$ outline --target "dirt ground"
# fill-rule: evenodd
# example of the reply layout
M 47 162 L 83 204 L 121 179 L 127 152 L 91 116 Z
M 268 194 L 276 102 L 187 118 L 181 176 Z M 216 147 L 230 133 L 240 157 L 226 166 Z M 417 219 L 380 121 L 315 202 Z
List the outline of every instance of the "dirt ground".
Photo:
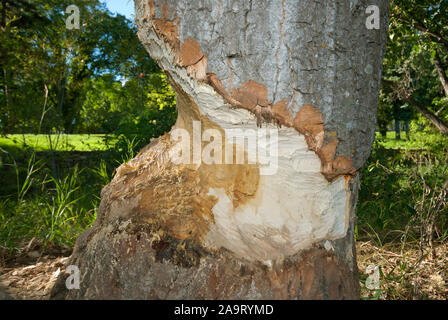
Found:
M 444 243 L 434 244 L 434 251 L 435 255 L 431 257 L 430 250 L 421 251 L 417 244 L 387 244 L 380 247 L 375 246 L 371 241 L 357 243 L 357 258 L 361 281 L 361 299 L 396 300 L 444 300 L 448 299 L 448 243 Z M 379 276 L 379 286 L 375 289 L 367 289 L 365 281 L 368 276 L 373 275 L 369 270 L 374 270 L 378 266 Z
M 47 299 L 56 279 L 61 272 L 65 272 L 66 263 L 73 248 L 65 247 L 47 247 L 43 249 L 40 243 L 33 239 L 17 253 L 12 256 L 4 252 L 0 252 L 0 300 L 42 300 Z
M 385 246 L 378 248 L 370 242 L 357 242 L 357 255 L 361 281 L 362 299 L 429 299 L 444 300 L 448 299 L 448 244 L 438 244 L 435 249 L 435 258 L 423 253 L 416 246 L 403 247 L 396 245 Z M 0 261 L 0 300 L 11 299 L 44 300 L 49 299 L 49 293 L 54 284 L 57 277 L 61 272 L 65 272 L 66 263 L 70 252 L 69 248 L 54 250 L 41 250 L 31 246 L 16 257 Z M 371 285 L 366 287 L 366 279 L 373 274 L 372 270 L 377 270 L 380 279 L 376 287 Z

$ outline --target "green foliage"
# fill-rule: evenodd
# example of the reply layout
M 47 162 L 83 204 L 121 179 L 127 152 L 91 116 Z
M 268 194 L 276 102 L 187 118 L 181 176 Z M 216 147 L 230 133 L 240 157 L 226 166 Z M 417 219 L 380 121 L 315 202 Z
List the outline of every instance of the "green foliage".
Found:
M 115 145 L 117 139 L 114 135 L 94 134 L 65 134 L 53 135 L 52 139 L 53 143 L 50 147 L 50 142 L 49 135 L 42 134 L 38 135 L 30 134 L 9 134 L 11 135 L 0 136 L 0 147 L 15 154 L 28 150 L 33 150 L 37 152 L 54 150 L 55 151 L 102 151 L 107 150 Z
M 114 168 L 134 157 L 140 149 L 139 141 L 136 136 L 129 138 L 123 134 L 119 139 L 108 136 L 117 145 L 108 149 L 104 146 L 98 148 L 98 142 L 106 140 L 106 136 L 66 136 L 65 143 L 57 144 L 56 155 L 56 162 L 59 168 L 58 177 L 54 176 L 51 166 L 51 154 L 45 134 L 35 137 L 29 136 L 13 135 L 0 141 L 1 148 L 0 160 L 0 179 L 4 184 L 0 191 L 0 247 L 6 248 L 12 251 L 19 250 L 22 246 L 33 238 L 40 240 L 45 245 L 72 245 L 81 232 L 92 225 L 96 217 L 96 213 L 100 200 L 100 191 L 113 178 Z M 1 144 L 12 139 L 16 140 L 15 144 Z
M 448 175 L 448 138 L 436 133 L 413 132 L 411 141 L 403 141 L 397 142 L 394 137 L 382 138 L 378 136 L 369 159 L 361 174 L 361 186 L 357 211 L 358 219 L 358 238 L 374 238 L 379 245 L 389 241 L 399 240 L 403 236 L 412 240 L 420 239 L 419 229 L 425 219 L 417 219 L 417 215 L 427 212 L 431 206 L 427 200 L 423 200 L 424 191 L 429 189 L 432 193 L 437 192 L 446 180 Z M 440 232 L 434 238 L 442 238 L 448 229 L 447 219 L 448 207 L 444 206 L 437 218 L 436 227 Z M 423 185 L 420 176 L 424 171 L 425 185 Z M 425 202 L 420 208 L 420 213 L 418 208 L 421 201 Z M 422 162 L 421 158 L 430 159 Z
M 79 0 L 74 4 L 80 8 L 81 30 L 67 30 L 65 8 L 74 3 L 68 0 L 6 0 L 0 2 L 2 19 L 1 45 L 0 105 L 0 144 L 3 149 L 0 155 L 0 180 L 3 184 L 0 193 L 0 247 L 19 248 L 22 241 L 38 238 L 46 243 L 71 244 L 78 235 L 94 221 L 101 188 L 112 179 L 114 167 L 132 158 L 150 139 L 161 135 L 170 129 L 176 119 L 175 96 L 164 75 L 147 53 L 136 36 L 136 27 L 122 15 L 112 15 L 99 0 Z M 93 136 L 66 134 L 72 132 L 102 134 Z
M 124 114 L 114 132 L 118 138 L 118 142 L 115 145 L 118 150 L 124 150 L 123 147 L 127 146 L 131 140 L 135 143 L 135 148 L 138 150 L 148 143 L 151 138 L 160 136 L 169 131 L 174 124 L 177 117 L 177 112 L 175 106 L 175 93 L 168 84 L 165 75 L 159 74 L 152 74 L 150 88 L 144 91 L 146 94 L 147 105 L 140 108 L 139 112 Z M 129 82 L 129 86 L 136 86 L 137 84 Z
M 448 108 L 446 108 L 446 93 L 442 90 L 441 81 L 435 67 L 435 58 L 438 57 L 441 61 L 443 70 L 446 74 L 446 62 L 448 58 L 448 4 L 446 1 L 422 0 L 392 0 L 391 5 L 391 16 L 389 28 L 389 38 L 383 63 L 383 70 L 382 85 L 378 110 L 378 124 L 381 132 L 385 134 L 387 126 L 395 119 L 403 121 L 405 117 L 415 119 L 416 112 L 404 114 L 401 107 L 406 106 L 414 109 L 416 104 L 421 106 L 444 122 L 448 119 Z
M 80 117 L 83 124 L 82 132 L 112 133 L 116 136 L 129 138 L 136 137 L 145 144 L 150 138 L 157 137 L 169 130 L 174 123 L 177 115 L 175 107 L 175 94 L 168 84 L 166 76 L 160 73 L 155 73 L 143 78 L 132 79 L 127 81 L 124 85 L 114 80 L 112 76 L 105 75 L 89 82 L 92 88 L 87 91 L 87 98 L 83 106 Z
M 149 104 L 146 94 L 153 74 L 160 74 L 160 70 L 147 53 L 137 38 L 135 26 L 122 15 L 113 15 L 97 0 L 82 0 L 75 2 L 81 13 L 81 30 L 67 30 L 65 8 L 73 3 L 67 0 L 39 0 L 14 2 L 6 1 L 3 31 L 0 35 L 2 44 L 1 57 L 2 72 L 0 78 L 0 133 L 39 133 L 72 132 L 111 133 L 124 112 L 129 116 L 136 115 Z M 135 90 L 129 86 L 122 87 L 120 81 L 140 82 L 140 90 Z M 104 96 L 113 101 L 101 102 Z M 85 115 L 92 114 L 92 119 Z

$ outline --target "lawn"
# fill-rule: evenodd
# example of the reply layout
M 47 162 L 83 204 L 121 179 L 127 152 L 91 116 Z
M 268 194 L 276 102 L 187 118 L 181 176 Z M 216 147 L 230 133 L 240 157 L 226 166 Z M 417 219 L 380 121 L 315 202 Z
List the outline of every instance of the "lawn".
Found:
M 50 135 L 42 134 L 38 135 L 32 134 L 8 134 L 10 135 L 0 136 L 0 147 L 7 149 L 26 149 L 31 148 L 37 151 L 70 151 L 106 151 L 115 145 L 117 139 L 115 136 L 102 134 L 56 134 Z M 388 131 L 386 137 L 382 137 L 378 131 L 376 134 L 376 142 L 380 145 L 387 149 L 402 150 L 424 150 L 430 148 L 432 144 L 448 145 L 448 137 L 443 137 L 438 134 L 423 132 L 412 132 L 409 140 L 404 139 L 406 134 L 402 133 L 402 140 L 395 140 L 395 131 Z
M 56 134 L 50 135 L 42 134 L 38 135 L 32 134 L 8 134 L 10 135 L 0 136 L 0 147 L 7 149 L 26 149 L 31 148 L 37 151 L 70 151 L 106 151 L 115 145 L 117 138 L 111 135 L 99 134 Z M 421 150 L 428 149 L 432 144 L 448 145 L 448 137 L 442 137 L 438 134 L 423 132 L 412 132 L 409 140 L 404 139 L 406 134 L 402 133 L 402 140 L 395 140 L 395 131 L 388 131 L 386 137 L 382 137 L 378 131 L 376 134 L 376 142 L 380 145 L 387 149 L 404 150 Z
M 9 134 L 11 135 L 0 136 L 0 147 L 11 150 L 12 149 L 26 149 L 31 148 L 38 152 L 41 151 L 103 151 L 107 150 L 113 146 L 116 139 L 114 136 L 99 134 L 56 134 L 48 135 L 42 134 L 38 135 L 32 134 Z

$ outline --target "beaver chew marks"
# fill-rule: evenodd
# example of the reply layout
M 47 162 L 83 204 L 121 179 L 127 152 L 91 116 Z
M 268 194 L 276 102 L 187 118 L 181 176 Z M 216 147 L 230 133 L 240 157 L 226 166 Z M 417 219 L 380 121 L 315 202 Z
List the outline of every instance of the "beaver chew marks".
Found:
M 324 139 L 324 128 L 322 114 L 311 105 L 304 105 L 299 111 L 294 119 L 293 124 L 295 129 L 304 135 L 308 145 L 311 150 L 317 151 L 322 147 Z
M 323 118 L 321 113 L 311 105 L 304 105 L 299 111 L 294 119 L 293 124 L 295 129 L 304 135 L 310 150 L 314 150 L 321 160 L 322 164 L 321 171 L 328 181 L 332 181 L 337 177 L 344 174 L 348 175 L 352 175 L 356 172 L 351 167 L 351 161 L 345 157 L 339 156 L 335 158 L 336 149 L 339 142 L 337 138 L 333 138 L 324 146 L 325 135 Z
M 292 127 L 292 124 L 289 111 L 286 106 L 288 99 L 286 98 L 273 105 L 271 101 L 267 100 L 267 91 L 266 87 L 252 80 L 246 82 L 239 88 L 234 90 L 230 96 L 221 81 L 213 74 L 208 72 L 207 77 L 208 84 L 212 86 L 230 105 L 236 108 L 242 108 L 250 111 L 257 117 L 257 125 L 261 126 L 262 121 L 269 123 L 273 122 L 279 125 L 284 125 L 288 127 Z
M 257 106 L 264 107 L 268 107 L 272 102 L 267 100 L 267 89 L 261 84 L 257 83 L 253 80 L 249 80 L 248 82 L 243 83 L 242 87 L 233 91 L 232 93 L 235 99 L 237 99 L 243 106 L 249 110 L 254 110 Z
M 335 141 L 326 146 L 323 119 L 319 111 L 312 106 L 305 106 L 295 122 L 302 133 L 294 126 L 295 114 L 290 114 L 289 97 L 275 103 L 268 99 L 268 87 L 250 79 L 237 87 L 232 87 L 231 82 L 225 86 L 215 74 L 201 74 L 209 81 L 198 81 L 198 72 L 192 68 L 202 65 L 205 72 L 206 56 L 197 40 L 188 37 L 182 38 L 174 47 L 151 25 L 139 31 L 139 36 L 154 58 L 166 72 L 177 94 L 178 120 L 174 129 L 182 128 L 193 134 L 193 120 L 201 122 L 201 134 L 207 129 L 216 129 L 224 137 L 228 129 L 241 129 L 243 134 L 248 130 L 254 131 L 256 125 L 266 121 L 266 129 L 276 132 L 278 138 L 274 144 L 270 140 L 256 145 L 257 152 L 271 155 L 268 166 L 260 163 L 252 165 L 206 165 L 202 163 L 192 167 L 188 181 L 194 181 L 193 185 L 185 184 L 186 188 L 174 186 L 186 192 L 180 198 L 190 199 L 187 190 L 194 190 L 192 194 L 201 199 L 198 203 L 203 203 L 204 213 L 194 206 L 189 207 L 190 212 L 177 209 L 156 219 L 170 237 L 180 240 L 195 241 L 209 250 L 224 248 L 245 259 L 261 261 L 269 265 L 271 260 L 279 260 L 305 249 L 322 240 L 339 239 L 347 234 L 349 218 L 350 182 L 337 176 L 331 181 L 322 173 L 332 170 L 336 147 Z M 160 202 L 160 211 L 168 205 L 162 203 L 164 198 L 178 193 L 165 190 L 157 195 L 147 192 L 142 198 L 151 199 L 150 203 L 146 203 L 140 215 L 145 216 Z M 245 146 L 227 136 L 223 146 L 225 154 L 225 144 L 234 144 L 245 151 Z M 269 174 L 259 174 L 261 166 L 270 168 Z M 317 152 L 321 150 L 325 159 L 326 167 Z M 170 13 L 164 16 L 177 21 L 174 14 Z M 179 199 L 170 199 L 174 203 L 184 203 Z M 161 16 L 159 7 L 155 9 L 157 17 Z M 272 123 L 280 126 L 277 131 Z M 226 107 L 230 103 L 233 109 Z M 272 150 L 271 145 L 278 145 Z
M 261 121 L 271 122 L 288 127 L 292 127 L 305 136 L 308 148 L 316 153 L 322 161 L 321 172 L 329 182 L 342 175 L 353 175 L 357 172 L 352 168 L 350 159 L 341 156 L 335 157 L 338 141 L 335 137 L 324 146 L 325 135 L 323 118 L 321 113 L 317 109 L 310 105 L 304 105 L 296 115 L 293 120 L 287 107 L 287 97 L 274 105 L 267 98 L 267 91 L 266 87 L 252 80 L 245 82 L 240 88 L 232 90 L 232 95 L 228 94 L 220 80 L 213 74 L 207 74 L 209 84 L 228 102 L 234 107 L 239 108 L 243 108 L 255 114 L 257 118 L 257 124 L 260 125 Z
M 342 174 L 352 176 L 357 172 L 352 167 L 350 159 L 342 156 L 335 157 L 338 142 L 337 138 L 333 138 L 324 147 L 325 135 L 323 117 L 317 109 L 310 105 L 303 105 L 293 120 L 287 106 L 288 98 L 282 100 L 273 105 L 271 101 L 267 100 L 268 92 L 265 86 L 252 80 L 243 83 L 240 88 L 231 88 L 227 90 L 214 73 L 206 74 L 207 58 L 204 54 L 199 43 L 190 37 L 181 43 L 179 39 L 177 24 L 179 18 L 174 14 L 175 19 L 171 21 L 167 20 L 169 8 L 167 3 L 162 3 L 162 18 L 156 18 L 154 0 L 149 0 L 149 15 L 153 23 L 154 31 L 168 43 L 175 56 L 176 65 L 186 68 L 187 74 L 196 80 L 207 81 L 231 106 L 248 110 L 256 116 L 258 127 L 264 122 L 292 127 L 305 136 L 309 149 L 315 152 L 322 161 L 321 172 L 328 181 L 333 181 Z
M 279 125 L 283 124 L 287 126 L 290 125 L 289 116 L 289 112 L 286 107 L 286 103 L 288 99 L 285 99 L 272 106 L 272 101 L 267 100 L 267 90 L 265 86 L 250 79 L 248 82 L 243 83 L 241 87 L 232 91 L 233 98 L 239 102 L 239 106 L 248 110 L 255 114 L 257 118 L 257 124 L 261 127 L 261 121 L 263 120 L 269 123 L 273 122 Z M 217 79 L 208 77 L 214 81 Z
M 334 137 L 324 146 L 325 135 L 323 118 L 321 113 L 317 109 L 310 105 L 304 105 L 292 121 L 290 113 L 286 105 L 288 99 L 284 99 L 273 105 L 271 101 L 267 100 L 267 89 L 263 85 L 251 80 L 245 83 L 238 89 L 234 89 L 231 96 L 226 91 L 221 81 L 217 78 L 215 74 L 208 74 L 208 82 L 214 89 L 234 107 L 247 109 L 256 115 L 258 126 L 262 120 L 269 123 L 271 122 L 288 127 L 293 127 L 299 132 L 304 135 L 309 149 L 313 151 L 318 155 L 322 162 L 321 172 L 328 181 L 334 181 L 338 176 L 345 175 L 354 175 L 355 171 L 351 166 L 351 160 L 341 156 L 335 157 L 338 140 Z
M 288 99 L 286 98 L 273 105 L 272 108 L 272 113 L 274 118 L 277 119 L 279 123 L 288 127 L 292 127 L 292 124 L 290 112 L 287 107 L 287 105 Z

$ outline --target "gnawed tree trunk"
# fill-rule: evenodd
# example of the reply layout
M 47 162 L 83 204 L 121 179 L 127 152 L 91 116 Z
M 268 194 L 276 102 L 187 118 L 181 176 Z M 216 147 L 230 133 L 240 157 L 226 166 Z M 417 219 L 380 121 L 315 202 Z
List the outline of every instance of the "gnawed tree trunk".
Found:
M 355 208 L 359 183 L 359 171 L 368 157 L 374 137 L 377 101 L 386 36 L 388 1 L 377 1 L 381 13 L 380 30 L 367 30 L 365 9 L 372 1 L 289 1 L 285 0 L 247 1 L 135 0 L 138 36 L 151 55 L 166 72 L 177 94 L 178 120 L 171 132 L 153 141 L 132 160 L 119 168 L 112 182 L 103 189 L 101 205 L 94 226 L 79 237 L 70 263 L 80 268 L 80 289 L 66 290 L 63 275 L 53 290 L 53 298 L 222 299 L 352 299 L 360 297 L 353 236 Z M 268 129 L 271 135 L 257 144 L 257 152 L 273 155 L 266 166 L 259 156 L 253 164 L 248 160 L 238 164 L 219 164 L 205 161 L 209 144 L 221 133 L 224 143 L 210 154 L 226 157 L 235 163 L 237 155 L 228 156 L 229 146 L 249 158 L 256 152 L 239 140 L 230 140 L 227 134 L 232 129 L 262 132 Z M 176 139 L 182 131 L 197 139 L 183 151 L 190 161 L 173 162 L 173 151 L 179 146 Z M 213 139 L 205 134 L 215 133 Z

